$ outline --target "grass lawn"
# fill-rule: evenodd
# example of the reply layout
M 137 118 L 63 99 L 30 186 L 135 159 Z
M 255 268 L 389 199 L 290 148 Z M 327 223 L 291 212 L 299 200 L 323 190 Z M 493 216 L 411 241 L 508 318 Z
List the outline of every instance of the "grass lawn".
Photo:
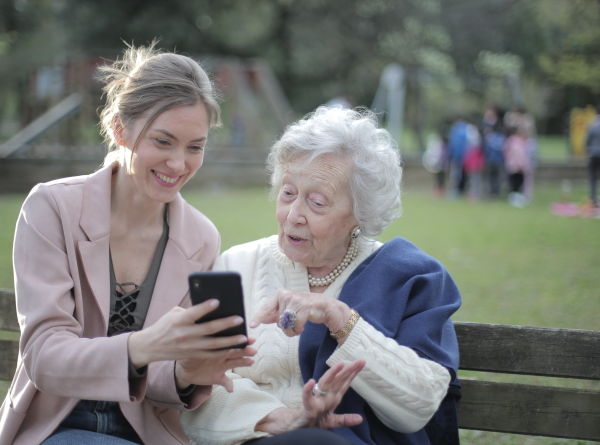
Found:
M 597 272 L 597 266 L 600 262 L 600 221 L 555 217 L 548 212 L 550 203 L 559 199 L 559 187 L 538 187 L 536 198 L 530 206 L 522 210 L 510 207 L 503 201 L 473 203 L 462 200 L 455 201 L 437 200 L 427 191 L 406 189 L 403 198 L 404 214 L 380 236 L 383 241 L 402 235 L 439 260 L 448 268 L 463 293 L 463 306 L 456 316 L 456 320 L 479 322 L 600 330 L 600 303 L 597 289 L 600 289 L 600 276 Z M 233 245 L 275 233 L 277 228 L 274 213 L 274 204 L 268 201 L 264 191 L 255 189 L 217 192 L 209 194 L 193 191 L 184 193 L 187 200 L 206 214 L 221 230 L 223 250 Z M 576 184 L 572 196 L 580 201 L 585 195 L 584 186 Z
M 550 136 L 540 135 L 538 138 L 538 151 L 539 156 L 542 161 L 552 161 L 556 162 L 567 161 L 570 157 L 570 152 L 568 148 L 566 139 L 562 136 L 556 136 L 554 135 Z
M 442 262 L 449 270 L 461 290 L 463 305 L 453 319 L 460 321 L 600 330 L 600 272 L 600 220 L 565 218 L 550 215 L 549 204 L 560 199 L 559 186 L 539 186 L 532 204 L 524 209 L 511 208 L 503 201 L 473 203 L 465 200 L 450 201 L 435 199 L 428 190 L 406 187 L 403 198 L 404 214 L 379 237 L 384 241 L 396 236 L 403 236 Z M 276 233 L 274 204 L 268 201 L 266 191 L 258 189 L 207 191 L 192 190 L 184 192 L 184 197 L 211 218 L 221 232 L 223 248 Z M 11 250 L 14 226 L 24 195 L 0 195 L 0 287 L 12 289 Z M 460 431 L 463 444 L 573 444 L 586 442 L 464 431 Z M 585 184 L 574 184 L 573 199 L 580 202 L 586 194 Z M 526 383 L 563 384 L 563 380 L 531 378 Z M 597 383 L 583 381 L 573 384 L 583 388 L 600 389 Z M 497 380 L 516 381 L 512 376 L 499 376 Z

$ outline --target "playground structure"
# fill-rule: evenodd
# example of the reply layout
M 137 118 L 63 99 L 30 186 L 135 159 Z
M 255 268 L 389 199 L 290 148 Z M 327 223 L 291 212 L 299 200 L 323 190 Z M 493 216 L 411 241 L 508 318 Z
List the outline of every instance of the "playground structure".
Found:
M 32 74 L 21 114 L 20 130 L 0 146 L 0 193 L 27 192 L 37 183 L 64 177 L 91 173 L 99 167 L 106 153 L 106 149 L 97 133 L 98 111 L 102 104 L 102 86 L 94 76 L 99 66 L 115 59 L 115 56 L 94 56 L 71 62 L 60 68 L 44 69 Z M 268 64 L 260 59 L 206 57 L 195 57 L 209 71 L 222 98 L 222 127 L 211 133 L 205 163 L 207 167 L 191 180 L 190 186 L 222 185 L 227 186 L 265 185 L 269 181 L 264 166 L 268 150 L 287 125 L 299 117 L 292 109 L 277 79 Z M 407 80 L 407 73 L 401 66 L 391 65 L 382 72 L 381 83 L 372 105 L 385 126 L 399 139 L 402 129 Z M 582 162 L 570 163 L 540 163 L 536 176 L 538 181 L 581 180 L 585 178 L 585 166 Z M 430 186 L 432 175 L 423 168 L 419 159 L 406 153 L 401 147 L 406 183 Z
M 85 132 L 91 133 L 98 120 L 97 111 L 102 104 L 101 84 L 94 78 L 97 67 L 111 58 L 94 57 L 70 63 L 59 69 L 49 70 L 41 69 L 32 75 L 32 86 L 30 95 L 21 113 L 23 128 L 0 146 L 0 158 L 61 159 L 102 160 L 105 150 L 98 137 L 92 137 L 92 144 L 85 140 Z M 223 98 L 222 111 L 223 128 L 213 134 L 209 147 L 216 150 L 216 158 L 226 159 L 231 157 L 249 159 L 263 159 L 270 144 L 296 116 L 269 65 L 261 59 L 242 60 L 233 57 L 223 58 L 197 57 L 198 61 L 211 73 L 216 86 Z

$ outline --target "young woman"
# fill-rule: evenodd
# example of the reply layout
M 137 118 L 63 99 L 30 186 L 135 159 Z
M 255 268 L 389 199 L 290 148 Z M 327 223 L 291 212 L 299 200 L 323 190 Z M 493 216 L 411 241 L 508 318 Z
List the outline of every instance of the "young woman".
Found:
M 180 55 L 155 51 L 155 43 L 146 48 L 129 48 L 121 61 L 102 70 L 108 102 L 102 113 L 101 129 L 111 148 L 102 169 L 91 175 L 64 179 L 36 186 L 25 200 L 17 224 L 14 248 L 15 291 L 21 334 L 19 362 L 13 382 L 0 411 L 0 444 L 62 443 L 111 444 L 150 443 L 179 444 L 189 442 L 179 422 L 179 410 L 196 408 L 209 396 L 213 384 L 221 384 L 230 392 L 234 387 L 224 371 L 237 366 L 250 366 L 255 350 L 250 347 L 225 352 L 217 349 L 247 341 L 244 336 L 214 338 L 209 335 L 242 322 L 239 316 L 195 325 L 195 321 L 218 305 L 215 299 L 190 308 L 187 280 L 189 272 L 210 269 L 220 250 L 220 235 L 208 219 L 184 201 L 178 192 L 201 166 L 210 127 L 220 123 L 220 111 L 208 76 L 194 60 Z

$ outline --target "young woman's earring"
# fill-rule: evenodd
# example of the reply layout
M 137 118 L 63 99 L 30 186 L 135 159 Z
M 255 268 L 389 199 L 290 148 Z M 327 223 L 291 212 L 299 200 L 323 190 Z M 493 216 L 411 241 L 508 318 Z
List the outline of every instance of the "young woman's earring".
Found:
M 351 235 L 352 239 L 355 239 L 359 237 L 361 233 L 362 229 L 362 227 L 358 226 L 352 231 Z
M 125 141 L 123 137 L 123 126 L 119 117 L 115 115 L 113 122 L 113 134 L 117 143 L 117 145 L 125 147 Z

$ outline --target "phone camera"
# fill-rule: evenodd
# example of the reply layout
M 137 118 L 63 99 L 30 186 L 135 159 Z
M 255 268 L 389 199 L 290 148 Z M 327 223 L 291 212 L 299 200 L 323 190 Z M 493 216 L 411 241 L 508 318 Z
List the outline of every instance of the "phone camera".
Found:
M 193 285 L 194 289 L 199 290 L 200 288 L 200 283 L 196 281 L 196 282 L 193 283 Z

